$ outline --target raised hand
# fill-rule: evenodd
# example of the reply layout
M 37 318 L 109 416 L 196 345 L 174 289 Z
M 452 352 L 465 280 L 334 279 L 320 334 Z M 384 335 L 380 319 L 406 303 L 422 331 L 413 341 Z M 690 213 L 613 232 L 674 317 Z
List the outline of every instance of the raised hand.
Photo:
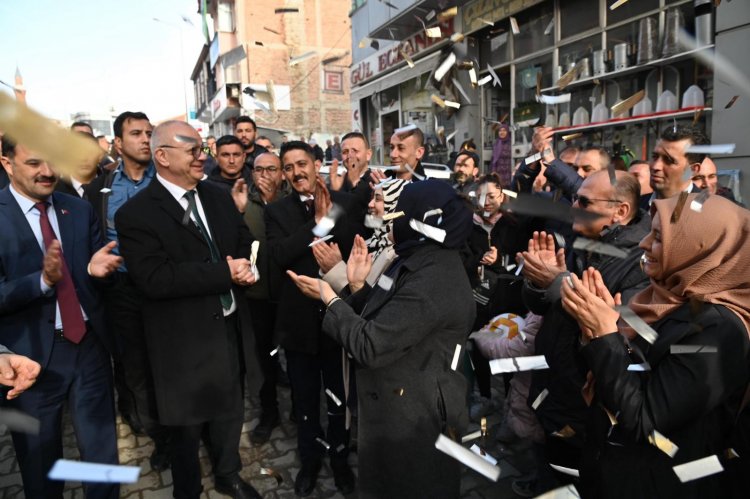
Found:
M 316 179 L 316 189 L 314 197 L 315 221 L 318 224 L 322 218 L 326 216 L 332 207 L 332 203 L 330 193 L 322 178 L 318 175 Z
M 549 127 L 540 126 L 535 128 L 532 140 L 532 147 L 534 151 L 544 154 L 543 160 L 548 163 L 552 161 L 555 157 L 551 146 L 554 133 L 554 129 Z
M 236 207 L 240 213 L 244 213 L 247 206 L 248 200 L 248 188 L 246 183 L 243 178 L 239 178 L 234 184 L 231 190 L 231 195 Z
M 353 292 L 360 290 L 364 285 L 372 267 L 372 256 L 369 252 L 365 241 L 360 235 L 356 235 L 354 241 L 352 249 L 347 263 L 347 267 L 346 271 L 350 289 Z
M 94 254 L 89 262 L 88 269 L 89 274 L 94 277 L 101 278 L 108 276 L 122 265 L 123 259 L 119 256 L 112 253 L 112 252 L 117 245 L 117 241 L 111 241 L 95 253 Z
M 387 179 L 388 178 L 383 170 L 371 169 L 370 176 L 371 180 L 370 185 L 371 189 L 374 189 L 374 186 Z
M 336 296 L 336 294 L 328 283 L 322 280 L 302 275 L 299 275 L 290 270 L 287 270 L 287 274 L 304 295 L 311 299 L 320 300 L 327 304 L 332 299 Z
M 61 280 L 63 275 L 62 272 L 63 259 L 60 242 L 55 239 L 50 244 L 45 254 L 43 262 L 43 269 L 42 276 L 45 283 L 51 287 Z
M 522 272 L 527 279 L 538 288 L 546 289 L 550 285 L 557 275 L 566 270 L 564 249 L 555 250 L 554 236 L 544 233 L 535 231 L 529 241 L 528 251 L 517 254 L 517 262 L 524 261 L 524 266 Z
M 343 261 L 343 258 L 340 249 L 336 243 L 326 244 L 328 243 L 321 243 L 313 246 L 312 249 L 313 254 L 321 270 L 324 274 L 329 272 L 336 264 Z
M 615 310 L 603 299 L 590 291 L 591 282 L 585 283 L 574 275 L 570 274 L 564 278 L 561 290 L 562 306 L 570 315 L 576 319 L 583 333 L 582 339 L 586 341 L 609 334 L 617 332 L 617 323 L 620 314 Z
M 339 191 L 343 187 L 344 181 L 344 176 L 339 175 L 338 169 L 339 163 L 338 159 L 333 159 L 330 167 L 329 174 L 329 178 L 331 190 L 335 191 Z

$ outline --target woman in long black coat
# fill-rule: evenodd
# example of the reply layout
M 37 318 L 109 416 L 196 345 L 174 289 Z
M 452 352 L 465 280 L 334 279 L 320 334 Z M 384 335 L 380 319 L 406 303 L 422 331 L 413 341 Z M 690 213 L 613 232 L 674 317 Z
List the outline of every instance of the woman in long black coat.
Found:
M 292 276 L 303 291 L 311 297 L 320 297 L 328 306 L 322 329 L 344 347 L 357 364 L 357 383 L 359 406 L 359 498 L 458 498 L 460 491 L 460 463 L 438 451 L 434 444 L 441 433 L 458 438 L 466 427 L 465 379 L 456 366 L 460 365 L 466 333 L 473 323 L 475 307 L 467 277 L 457 250 L 465 241 L 471 228 L 471 210 L 447 183 L 428 180 L 408 185 L 401 194 L 396 210 L 406 214 L 394 222 L 393 234 L 398 257 L 372 289 L 366 285 L 365 278 L 369 270 L 366 248 L 361 240 L 356 243 L 348 267 L 351 294 L 345 302 L 339 299 L 326 283 L 301 276 Z M 461 352 L 456 356 L 456 347 L 461 345 Z
M 678 209 L 679 197 L 655 201 L 651 232 L 642 241 L 644 272 L 651 278 L 651 285 L 632 299 L 628 307 L 652 327 L 652 332 L 630 319 L 637 330 L 616 324 L 620 315 L 596 270 L 587 271 L 582 281 L 573 276 L 563 287 L 563 306 L 581 324 L 583 352 L 593 375 L 594 396 L 588 442 L 581 471 L 581 491 L 585 497 L 610 498 L 726 498 L 737 492 L 739 497 L 748 497 L 748 475 L 738 470 L 747 469 L 750 450 L 743 441 L 740 411 L 750 376 L 750 245 L 750 213 L 719 197 L 711 196 L 698 213 L 690 207 L 696 196 L 691 194 Z M 725 471 L 683 482 L 672 467 L 705 458 L 722 465 Z M 711 465 L 706 461 L 698 467 L 705 472 Z

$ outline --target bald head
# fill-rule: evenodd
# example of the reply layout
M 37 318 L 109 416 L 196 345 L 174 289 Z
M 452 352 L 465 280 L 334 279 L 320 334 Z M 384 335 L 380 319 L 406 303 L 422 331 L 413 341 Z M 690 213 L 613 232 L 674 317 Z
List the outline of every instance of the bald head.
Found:
M 718 177 L 716 164 L 707 155 L 701 163 L 698 171 L 692 178 L 693 183 L 702 190 L 708 190 L 711 195 L 715 195 L 718 188 Z
M 203 165 L 206 155 L 201 146 L 203 141 L 195 129 L 186 122 L 178 121 L 167 121 L 154 128 L 151 139 L 151 148 L 153 152 L 154 163 L 160 175 L 170 182 L 187 190 L 193 189 L 203 177 Z

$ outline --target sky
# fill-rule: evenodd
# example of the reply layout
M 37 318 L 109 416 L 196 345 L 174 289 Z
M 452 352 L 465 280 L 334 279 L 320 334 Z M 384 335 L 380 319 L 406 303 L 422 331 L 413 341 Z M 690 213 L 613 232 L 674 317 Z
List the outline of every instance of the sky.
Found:
M 72 113 L 88 112 L 94 115 L 109 115 L 113 107 L 115 115 L 127 110 L 145 112 L 153 123 L 185 113 L 183 82 L 190 108 L 194 107 L 192 84 L 189 79 L 204 42 L 197 0 L 0 0 L 0 80 L 13 86 L 16 67 L 20 69 L 27 92 L 27 105 L 51 118 L 68 121 Z M 13 94 L 8 87 L 0 84 L 0 91 Z M 181 36 L 183 41 L 184 59 L 181 63 Z M 194 25 L 182 21 L 185 15 Z

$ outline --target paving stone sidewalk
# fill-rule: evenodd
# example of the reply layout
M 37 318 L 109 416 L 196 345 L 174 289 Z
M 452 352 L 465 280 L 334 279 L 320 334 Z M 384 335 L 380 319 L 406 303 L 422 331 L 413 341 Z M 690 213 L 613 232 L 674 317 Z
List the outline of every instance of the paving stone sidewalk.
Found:
M 246 403 L 246 414 L 240 446 L 240 452 L 243 465 L 241 476 L 247 480 L 267 499 L 295 498 L 294 481 L 300 465 L 296 455 L 296 425 L 289 421 L 289 388 L 279 388 L 280 408 L 282 415 L 282 424 L 274 430 L 270 441 L 262 446 L 252 445 L 249 440 L 250 430 L 257 424 L 259 416 L 259 406 L 248 399 Z M 138 483 L 122 486 L 120 497 L 134 499 L 170 499 L 172 495 L 172 479 L 170 470 L 159 473 L 152 470 L 148 461 L 154 447 L 149 438 L 136 436 L 118 417 L 118 445 L 121 464 L 141 467 L 141 474 Z M 514 499 L 518 497 L 511 490 L 510 484 L 519 473 L 513 464 L 514 456 L 503 458 L 501 447 L 490 437 L 486 441 L 487 452 L 498 458 L 502 473 L 496 484 L 470 469 L 464 469 L 462 481 L 462 497 L 469 499 Z M 9 432 L 4 427 L 0 434 L 0 499 L 19 499 L 24 497 L 21 478 Z M 316 490 L 311 498 L 345 498 L 336 489 L 330 468 L 324 464 Z M 215 491 L 210 473 L 210 464 L 208 456 L 202 446 L 201 453 L 204 492 L 201 499 L 218 499 L 227 497 Z M 71 423 L 67 417 L 64 423 L 64 457 L 71 459 L 79 459 Z M 80 483 L 67 483 L 64 494 L 65 499 L 84 499 L 83 488 Z M 494 400 L 502 401 L 502 379 L 493 379 Z M 499 411 L 487 418 L 490 431 L 498 427 L 502 416 Z M 260 473 L 261 466 L 277 471 L 283 479 L 279 484 L 275 478 Z M 356 475 L 357 471 L 356 453 L 352 453 L 349 460 Z M 479 424 L 472 424 L 468 432 L 479 430 Z M 357 498 L 356 491 L 345 499 Z

